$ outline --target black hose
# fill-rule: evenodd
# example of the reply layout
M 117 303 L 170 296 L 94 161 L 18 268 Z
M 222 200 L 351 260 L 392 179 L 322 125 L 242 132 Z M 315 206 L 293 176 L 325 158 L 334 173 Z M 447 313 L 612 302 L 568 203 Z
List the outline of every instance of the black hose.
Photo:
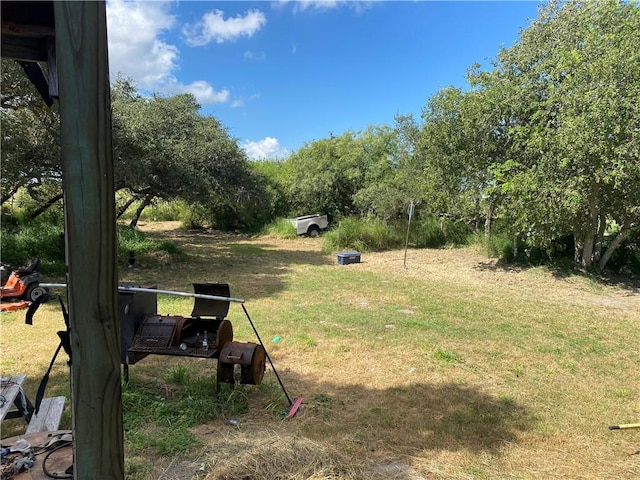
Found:
M 68 468 L 67 468 L 63 474 L 55 473 L 50 472 L 46 467 L 46 463 L 50 456 L 56 451 L 69 446 L 73 443 L 70 441 L 68 442 L 64 442 L 57 446 L 46 454 L 42 461 L 42 467 L 43 473 L 47 476 L 51 478 L 58 479 L 74 479 L 73 470 L 73 464 Z

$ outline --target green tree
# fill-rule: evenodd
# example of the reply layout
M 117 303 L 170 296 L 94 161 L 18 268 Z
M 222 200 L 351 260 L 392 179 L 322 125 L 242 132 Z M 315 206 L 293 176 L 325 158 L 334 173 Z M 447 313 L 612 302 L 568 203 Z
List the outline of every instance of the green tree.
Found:
M 422 173 L 428 194 L 424 208 L 432 214 L 446 213 L 471 222 L 479 215 L 479 205 L 484 186 L 480 178 L 485 170 L 478 154 L 473 122 L 474 118 L 466 107 L 470 95 L 457 88 L 449 87 L 436 93 L 429 101 L 422 114 L 423 123 L 421 140 L 419 144 L 420 157 L 423 163 Z
M 132 222 L 134 226 L 145 207 L 156 199 L 170 200 L 180 198 L 190 201 L 194 201 L 206 195 L 206 187 L 205 176 L 198 173 L 192 154 L 196 139 L 195 130 L 200 118 L 198 111 L 199 107 L 192 95 L 184 94 L 168 97 L 156 95 L 146 98 L 140 96 L 127 84 L 117 84 L 114 89 L 113 104 L 115 184 L 117 190 L 127 188 L 140 203 Z
M 466 91 L 453 87 L 446 87 L 431 97 L 422 112 L 422 123 L 406 173 L 407 177 L 420 178 L 419 185 L 423 193 L 413 196 L 419 199 L 420 210 L 431 215 L 446 214 L 460 219 L 477 230 L 484 222 L 485 234 L 489 235 L 494 211 L 499 204 L 500 196 L 496 190 L 492 172 L 493 166 L 503 160 L 509 151 L 509 139 L 501 125 L 493 89 L 480 88 L 478 79 L 483 77 L 473 66 L 468 77 L 472 88 Z
M 421 150 L 420 145 L 422 132 L 421 127 L 416 121 L 412 114 L 406 115 L 396 115 L 393 131 L 393 151 L 390 155 L 391 164 L 386 175 L 374 184 L 369 186 L 363 191 L 371 191 L 371 196 L 376 205 L 375 212 L 384 219 L 405 218 L 411 201 L 417 207 L 416 211 L 422 210 L 428 213 L 430 191 L 425 180 L 425 167 L 424 154 Z
M 287 193 L 291 203 L 293 216 L 310 213 L 322 213 L 334 216 L 348 215 L 354 212 L 352 197 L 358 189 L 362 181 L 362 174 L 356 159 L 357 154 L 351 151 L 355 145 L 353 133 L 348 132 L 338 137 L 332 137 L 308 143 L 286 160 Z
M 188 153 L 193 170 L 191 174 L 201 176 L 206 184 L 203 198 L 198 195 L 198 202 L 203 203 L 212 214 L 210 219 L 216 228 L 227 229 L 231 228 L 255 230 L 270 220 L 270 200 L 265 179 L 256 172 L 243 150 L 239 147 L 237 139 L 231 137 L 218 120 L 213 117 L 201 117 L 194 131 L 194 141 Z
M 357 142 L 361 145 L 363 176 L 362 184 L 353 196 L 353 203 L 361 215 L 372 215 L 387 221 L 396 218 L 406 210 L 406 206 L 410 200 L 406 195 L 406 190 L 403 185 L 398 183 L 397 173 L 401 158 L 401 148 L 396 131 L 388 126 L 370 126 L 357 138 Z
M 483 89 L 503 99 L 500 105 L 501 119 L 495 126 L 506 132 L 510 142 L 509 154 L 493 166 L 494 181 L 508 206 L 506 211 L 515 232 L 532 245 L 547 246 L 560 235 L 572 233 L 575 239 L 575 259 L 586 268 L 597 263 L 598 268 L 604 268 L 613 251 L 630 231 L 637 227 L 640 220 L 640 55 L 640 9 L 637 3 L 608 0 L 601 2 L 552 2 L 541 9 L 538 18 L 523 32 L 515 45 L 499 53 L 494 71 L 477 80 Z M 605 250 L 604 236 L 608 231 L 616 235 Z
M 199 115 L 200 108 L 192 94 L 182 94 L 166 97 L 155 94 L 150 97 L 142 97 L 128 79 L 119 78 L 113 88 L 113 107 L 115 178 L 116 189 L 126 189 L 138 206 L 131 223 L 134 227 L 145 207 L 157 199 L 166 200 L 181 199 L 210 212 L 209 219 L 227 227 L 232 226 L 239 227 L 243 223 L 242 216 L 247 217 L 250 206 L 264 203 L 263 185 L 251 169 L 245 154 L 239 147 L 237 140 L 230 137 L 227 131 L 216 118 Z
M 285 162 L 286 189 L 293 214 L 322 213 L 335 217 L 373 213 L 380 209 L 376 199 L 379 193 L 376 189 L 376 184 L 386 177 L 393 168 L 396 148 L 392 128 L 371 126 L 363 132 L 358 133 L 350 132 L 309 143 L 289 157 Z
M 252 170 L 261 178 L 264 183 L 265 194 L 267 195 L 269 204 L 268 211 L 268 216 L 269 220 L 288 215 L 290 211 L 290 203 L 286 193 L 287 187 L 285 161 L 279 159 L 271 160 L 268 159 L 264 160 L 255 160 L 251 162 Z
M 61 198 L 61 178 L 59 132 L 59 117 L 56 103 L 49 109 L 26 75 L 17 61 L 2 59 L 1 103 L 0 116 L 2 130 L 0 170 L 1 174 L 0 181 L 1 203 L 8 201 L 22 188 L 26 189 L 33 200 L 35 207 L 29 215 L 33 218 Z

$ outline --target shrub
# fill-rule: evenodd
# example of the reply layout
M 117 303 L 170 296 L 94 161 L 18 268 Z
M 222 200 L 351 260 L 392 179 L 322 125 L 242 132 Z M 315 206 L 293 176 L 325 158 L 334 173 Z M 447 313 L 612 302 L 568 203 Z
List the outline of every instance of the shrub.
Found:
M 472 233 L 468 226 L 462 221 L 443 217 L 427 217 L 415 223 L 415 227 L 411 226 L 410 237 L 410 242 L 418 248 L 439 248 L 448 245 L 466 245 L 472 237 Z
M 508 262 L 512 262 L 515 258 L 513 246 L 513 240 L 508 235 L 501 233 L 493 234 L 487 239 L 482 235 L 480 242 L 484 243 L 487 249 L 487 254 L 491 257 L 495 257 Z
M 611 271 L 617 273 L 640 274 L 640 229 L 632 232 L 627 237 L 616 249 L 608 261 L 606 268 Z
M 419 248 L 438 248 L 444 246 L 447 241 L 445 231 L 443 227 L 444 219 L 440 220 L 433 217 L 429 217 L 418 222 L 415 222 L 415 226 L 410 233 L 410 239 L 415 246 Z
M 464 221 L 460 220 L 445 219 L 443 227 L 447 244 L 458 246 L 469 244 L 473 237 L 473 233 L 469 227 Z
M 351 249 L 361 251 L 379 251 L 392 248 L 398 248 L 404 244 L 404 238 L 402 232 L 398 229 L 385 223 L 379 219 L 371 218 L 359 218 L 348 217 L 339 222 L 338 227 L 328 232 L 324 236 L 323 251 L 328 253 L 343 250 Z
M 209 217 L 209 213 L 203 205 L 199 204 L 194 204 L 188 208 L 180 219 L 182 222 L 182 228 L 189 230 L 204 230 L 212 221 Z
M 2 261 L 15 267 L 22 266 L 30 257 L 39 257 L 41 261 L 40 271 L 45 275 L 62 275 L 65 271 L 65 248 L 63 232 L 61 225 L 43 218 L 25 225 L 20 225 L 13 222 L 2 222 L 0 245 L 2 256 Z M 158 252 L 176 256 L 182 255 L 182 251 L 173 243 L 169 241 L 155 241 L 147 240 L 144 234 L 138 230 L 118 225 L 117 229 L 118 251 L 118 261 L 122 264 L 126 264 L 130 250 L 136 254 L 149 254 Z
M 59 275 L 65 272 L 65 256 L 64 239 L 60 225 L 41 220 L 32 222 L 30 224 L 18 226 L 10 223 L 6 224 L 3 220 L 1 243 L 2 261 L 15 267 L 23 265 L 29 257 L 39 257 L 41 261 L 40 271 L 46 275 Z
M 167 201 L 159 200 L 155 200 L 144 209 L 140 217 L 140 221 L 183 221 L 189 215 L 190 205 L 181 200 L 173 200 Z M 133 202 L 121 216 L 123 220 L 132 218 L 138 206 L 139 202 Z M 116 193 L 116 201 L 117 205 L 124 203 L 131 197 L 127 194 L 120 191 Z
M 169 241 L 155 241 L 147 239 L 144 233 L 134 228 L 118 225 L 117 229 L 118 249 L 118 262 L 121 264 L 126 264 L 130 252 L 133 252 L 137 257 L 141 254 L 149 254 L 158 252 L 178 256 L 182 255 L 182 252 L 177 245 Z

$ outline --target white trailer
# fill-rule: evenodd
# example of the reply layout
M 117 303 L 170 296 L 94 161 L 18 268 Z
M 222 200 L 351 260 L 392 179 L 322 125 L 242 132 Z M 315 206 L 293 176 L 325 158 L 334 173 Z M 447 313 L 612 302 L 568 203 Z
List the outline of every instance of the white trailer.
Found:
M 311 237 L 315 237 L 319 236 L 320 232 L 328 228 L 328 220 L 326 215 L 313 214 L 315 215 L 307 215 L 298 217 L 290 220 L 296 229 L 297 235 L 307 235 Z

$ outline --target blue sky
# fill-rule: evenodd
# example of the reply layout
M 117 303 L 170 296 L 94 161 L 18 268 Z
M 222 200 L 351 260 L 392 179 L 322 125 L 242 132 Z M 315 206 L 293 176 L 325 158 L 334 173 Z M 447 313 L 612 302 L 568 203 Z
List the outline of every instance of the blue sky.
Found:
M 141 91 L 170 95 L 181 92 L 192 92 L 201 104 L 203 114 L 216 116 L 252 158 L 284 157 L 309 142 L 350 131 L 358 132 L 371 125 L 393 125 L 395 114 L 419 114 L 431 95 L 447 85 L 465 87 L 467 69 L 476 62 L 489 66 L 502 46 L 510 47 L 517 39 L 519 31 L 528 26 L 537 14 L 538 2 L 528 1 L 465 2 L 457 1 L 275 1 L 271 2 L 151 1 L 107 0 L 110 69 L 112 80 L 118 72 L 132 78 Z

